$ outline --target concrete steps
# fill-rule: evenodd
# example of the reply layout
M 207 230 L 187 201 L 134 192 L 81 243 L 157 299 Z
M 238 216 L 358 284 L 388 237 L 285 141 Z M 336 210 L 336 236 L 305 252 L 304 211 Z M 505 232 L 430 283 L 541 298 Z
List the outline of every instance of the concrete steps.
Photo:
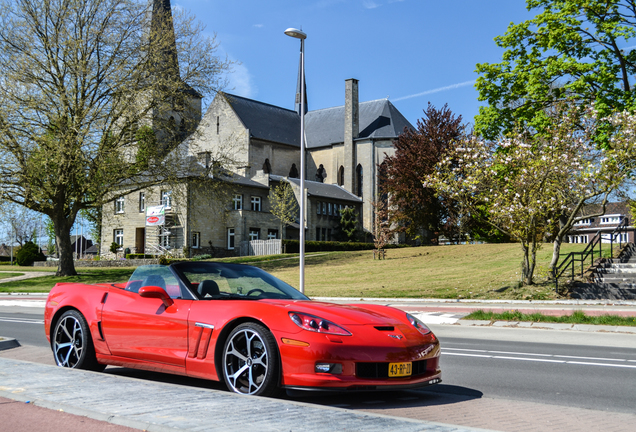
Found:
M 594 271 L 590 282 L 586 283 L 577 282 L 571 289 L 570 294 L 571 298 L 584 299 L 636 300 L 636 255 L 632 255 L 633 247 L 625 249 L 626 254 L 619 258 L 598 266 Z

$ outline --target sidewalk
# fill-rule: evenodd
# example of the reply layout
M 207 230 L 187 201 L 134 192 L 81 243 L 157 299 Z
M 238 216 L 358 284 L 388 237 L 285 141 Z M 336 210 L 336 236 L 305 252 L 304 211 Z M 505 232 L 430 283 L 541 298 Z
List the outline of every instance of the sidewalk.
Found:
M 0 397 L 50 409 L 38 411 L 38 419 L 24 417 L 17 423 L 34 426 L 25 430 L 48 430 L 35 428 L 35 424 L 48 424 L 51 430 L 61 430 L 65 424 L 83 423 L 86 429 L 94 430 L 86 423 L 86 418 L 122 426 L 150 431 L 202 430 L 215 432 L 255 430 L 264 431 L 366 431 L 370 432 L 405 431 L 467 432 L 481 430 L 468 427 L 461 427 L 426 421 L 406 419 L 371 413 L 316 405 L 299 402 L 239 395 L 223 391 L 142 380 L 107 374 L 67 369 L 27 362 L 0 358 Z M 12 405 L 0 399 L 0 413 Z M 18 408 L 23 415 L 30 415 L 32 411 Z M 123 432 L 130 429 L 99 429 Z M 69 418 L 63 413 L 76 415 Z

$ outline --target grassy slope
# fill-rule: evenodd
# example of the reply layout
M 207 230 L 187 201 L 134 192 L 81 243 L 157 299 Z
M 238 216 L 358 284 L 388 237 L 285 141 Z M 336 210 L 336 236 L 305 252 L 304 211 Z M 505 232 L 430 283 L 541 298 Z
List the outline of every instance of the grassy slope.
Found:
M 478 244 L 468 245 L 388 249 L 386 260 L 373 260 L 373 251 L 347 252 L 334 252 L 306 255 L 306 293 L 310 296 L 380 297 L 524 299 L 536 299 L 553 298 L 553 285 L 545 283 L 544 273 L 551 257 L 551 245 L 545 245 L 538 253 L 537 285 L 519 288 L 521 253 L 519 244 Z M 132 272 L 133 268 L 78 268 L 79 276 L 65 278 L 47 276 L 16 282 L 0 283 L 0 292 L 47 292 L 56 282 L 117 282 L 126 281 Z M 298 258 L 286 256 L 285 258 L 275 257 L 260 257 L 225 259 L 221 261 L 244 262 L 261 267 L 294 286 L 298 286 Z M 563 253 L 581 249 L 581 245 L 565 245 Z M 12 267 L 11 270 L 22 271 L 22 268 Z
M 534 299 L 553 298 L 553 285 L 545 283 L 545 273 L 551 257 L 551 245 L 546 245 L 538 252 L 537 285 L 519 288 L 521 257 L 520 247 L 516 244 L 477 244 L 467 245 L 394 249 L 387 251 L 387 259 L 382 261 L 373 260 L 372 251 L 330 253 L 306 257 L 306 292 L 309 296 L 358 297 L 483 298 Z M 294 286 L 298 285 L 298 259 L 253 263 Z M 581 249 L 581 245 L 566 245 L 562 253 Z

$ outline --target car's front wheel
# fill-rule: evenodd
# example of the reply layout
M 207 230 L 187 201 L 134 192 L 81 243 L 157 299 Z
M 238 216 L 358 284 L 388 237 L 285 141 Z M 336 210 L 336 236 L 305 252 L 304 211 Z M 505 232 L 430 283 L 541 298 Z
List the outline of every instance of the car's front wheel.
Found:
M 98 363 L 95 356 L 95 351 L 87 322 L 83 315 L 76 310 L 67 310 L 60 318 L 57 322 L 53 334 L 52 347 L 56 364 L 62 367 L 99 371 L 103 370 L 105 366 Z
M 279 392 L 279 352 L 273 335 L 264 326 L 254 323 L 246 323 L 238 326 L 231 332 L 225 344 L 223 355 L 223 373 L 226 384 L 231 391 L 242 394 L 264 396 L 273 396 Z

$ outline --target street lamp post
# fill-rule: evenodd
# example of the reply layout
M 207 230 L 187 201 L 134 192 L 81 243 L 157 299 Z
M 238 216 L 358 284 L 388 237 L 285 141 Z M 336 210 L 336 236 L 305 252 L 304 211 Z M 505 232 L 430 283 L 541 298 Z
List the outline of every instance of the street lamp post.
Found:
M 288 28 L 284 33 L 289 36 L 300 40 L 301 81 L 300 86 L 300 116 L 301 120 L 300 141 L 300 221 L 300 237 L 299 241 L 300 257 L 300 279 L 299 288 L 301 293 L 304 293 L 305 274 L 304 270 L 305 264 L 305 143 L 304 136 L 305 96 L 305 90 L 304 55 L 304 41 L 307 37 L 306 33 L 294 28 Z

